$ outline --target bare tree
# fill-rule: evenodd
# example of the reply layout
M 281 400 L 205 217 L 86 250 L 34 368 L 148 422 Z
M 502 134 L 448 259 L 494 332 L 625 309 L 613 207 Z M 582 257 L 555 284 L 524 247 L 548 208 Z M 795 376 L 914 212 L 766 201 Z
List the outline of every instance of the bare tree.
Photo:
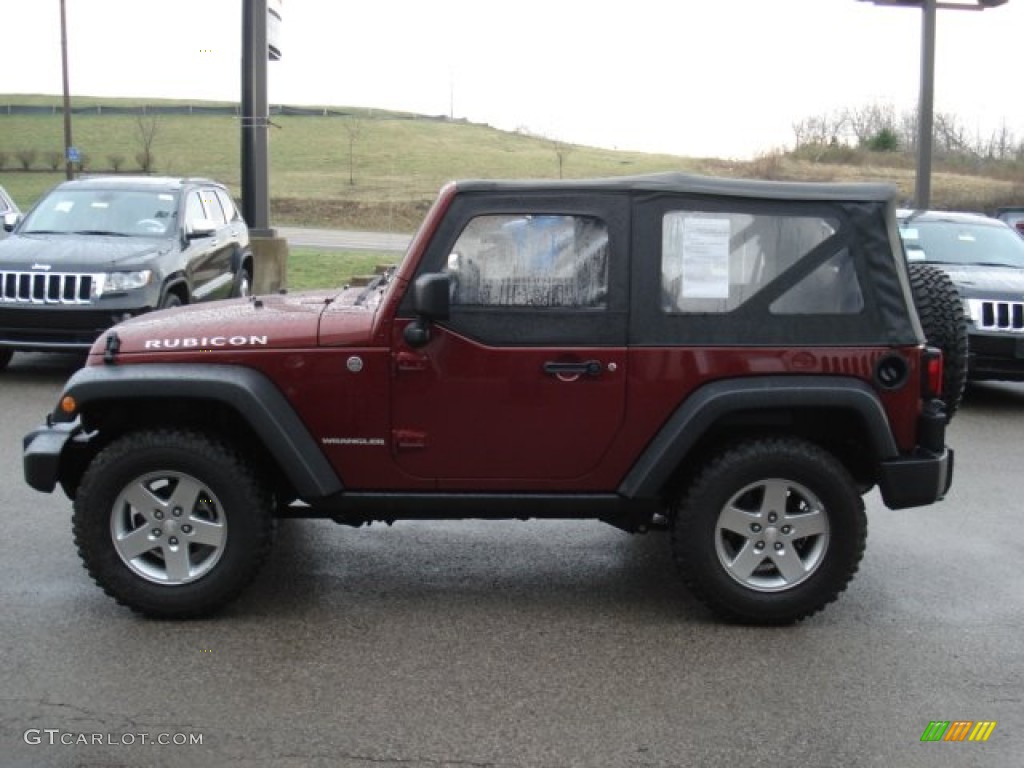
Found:
M 994 130 L 986 141 L 980 141 L 977 149 L 979 154 L 989 159 L 1000 160 L 1009 160 L 1014 158 L 1017 140 L 1013 132 L 1004 120 L 998 128 Z
M 354 151 L 355 145 L 362 137 L 365 126 L 364 120 L 353 115 L 348 118 L 343 122 L 342 126 L 347 136 L 348 146 L 349 184 L 355 186 L 354 173 Z
M 564 141 L 557 139 L 549 139 L 550 145 L 556 156 L 558 164 L 558 175 L 559 179 L 563 179 L 563 171 L 565 162 L 574 149 L 574 146 Z
M 36 160 L 38 155 L 37 151 L 34 149 L 23 149 L 16 151 L 15 155 L 23 170 L 29 170 Z
M 64 163 L 64 154 L 58 150 L 51 150 L 44 153 L 44 161 L 51 170 L 55 171 Z
M 895 110 L 891 105 L 872 104 L 845 110 L 846 125 L 855 137 L 859 146 L 864 146 L 876 141 L 879 136 L 890 136 L 898 139 L 897 120 Z
M 825 146 L 838 143 L 845 131 L 846 118 L 845 114 L 827 114 L 806 117 L 792 125 L 797 147 L 810 145 L 815 146 Z
M 910 151 L 916 152 L 918 141 L 918 115 L 916 110 L 906 110 L 901 114 L 897 128 L 897 131 L 900 137 L 900 146 Z
M 111 167 L 116 173 L 119 172 L 125 161 L 125 155 L 115 153 L 107 156 L 108 161 Z
M 135 157 L 140 169 L 147 173 L 153 170 L 155 163 L 155 156 L 153 152 L 153 146 L 159 127 L 157 115 L 143 113 L 136 114 L 136 130 L 140 148 Z
M 937 150 L 946 154 L 973 154 L 972 145 L 966 128 L 955 115 L 948 113 L 937 113 L 934 117 L 934 138 Z

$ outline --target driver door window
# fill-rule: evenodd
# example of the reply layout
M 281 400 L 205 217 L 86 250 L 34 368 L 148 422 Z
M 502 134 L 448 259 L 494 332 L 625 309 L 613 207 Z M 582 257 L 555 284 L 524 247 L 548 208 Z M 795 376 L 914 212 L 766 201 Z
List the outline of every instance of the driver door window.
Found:
M 462 232 L 448 260 L 447 270 L 453 277 L 453 306 L 545 308 L 573 308 L 606 309 L 608 296 L 608 265 L 609 239 L 607 227 L 602 221 L 591 217 L 549 215 L 505 216 L 488 215 L 474 218 Z

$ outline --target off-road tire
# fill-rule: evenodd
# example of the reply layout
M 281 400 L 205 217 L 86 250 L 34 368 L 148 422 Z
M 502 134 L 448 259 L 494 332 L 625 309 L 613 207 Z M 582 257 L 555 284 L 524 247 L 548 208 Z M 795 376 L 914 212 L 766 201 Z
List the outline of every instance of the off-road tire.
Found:
M 4 371 L 10 363 L 13 357 L 13 350 L 7 349 L 0 349 L 0 372 Z
M 849 473 L 831 454 L 811 443 L 799 439 L 779 437 L 747 440 L 725 448 L 700 469 L 683 493 L 672 517 L 672 552 L 682 579 L 693 595 L 721 617 L 737 623 L 775 625 L 789 624 L 814 614 L 836 599 L 856 573 L 866 545 L 867 523 L 863 502 Z M 789 555 L 787 570 L 800 575 L 788 580 L 779 565 Z
M 80 557 L 95 582 L 115 600 L 144 615 L 162 618 L 191 618 L 210 614 L 237 596 L 254 577 L 270 549 L 273 531 L 272 498 L 252 468 L 231 446 L 211 436 L 192 431 L 163 429 L 126 434 L 103 449 L 88 466 L 74 501 L 73 532 Z
M 943 388 L 942 399 L 945 404 L 947 422 L 951 420 L 961 403 L 968 373 L 968 331 L 962 300 L 951 278 L 941 269 L 930 264 L 911 263 L 908 268 L 914 302 L 928 344 L 940 349 L 943 354 Z

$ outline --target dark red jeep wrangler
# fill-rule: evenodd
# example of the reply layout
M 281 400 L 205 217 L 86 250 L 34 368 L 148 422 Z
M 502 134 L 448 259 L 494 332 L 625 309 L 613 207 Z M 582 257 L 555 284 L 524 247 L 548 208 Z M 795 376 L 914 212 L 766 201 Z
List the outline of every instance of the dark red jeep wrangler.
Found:
M 896 224 L 893 189 L 874 185 L 820 185 L 724 180 L 669 174 L 588 181 L 460 182 L 445 187 L 400 265 L 366 287 L 228 301 L 147 315 L 114 327 L 93 346 L 88 365 L 70 379 L 47 424 L 24 438 L 24 471 L 30 486 L 48 493 L 59 483 L 74 502 L 73 535 L 89 573 L 115 599 L 147 615 L 184 617 L 205 614 L 233 598 L 251 580 L 270 547 L 274 516 L 324 517 L 355 526 L 376 521 L 467 518 L 592 518 L 632 532 L 667 527 L 684 583 L 721 617 L 742 622 L 786 623 L 811 615 L 838 596 L 858 568 L 867 537 L 863 494 L 876 486 L 890 509 L 929 504 L 942 498 L 952 479 L 952 452 L 946 448 L 942 352 L 926 345 Z M 931 290 L 929 316 L 954 316 L 936 309 L 949 295 Z M 945 397 L 953 408 L 962 380 Z

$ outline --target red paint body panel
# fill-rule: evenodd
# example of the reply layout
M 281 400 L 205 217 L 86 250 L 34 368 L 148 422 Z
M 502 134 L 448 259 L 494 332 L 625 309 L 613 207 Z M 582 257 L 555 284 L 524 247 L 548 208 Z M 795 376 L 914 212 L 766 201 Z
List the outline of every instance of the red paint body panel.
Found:
M 894 351 L 883 347 L 633 347 L 491 347 L 435 325 L 431 342 L 421 350 L 408 347 L 401 333 L 410 320 L 395 317 L 425 251 L 457 195 L 455 184 L 444 187 L 389 283 L 381 288 L 271 296 L 181 308 L 172 313 L 153 313 L 119 325 L 119 363 L 194 362 L 249 366 L 266 374 L 285 394 L 348 489 L 373 491 L 614 491 L 669 417 L 698 387 L 717 380 L 765 375 L 842 375 L 871 383 L 878 359 Z M 912 451 L 916 441 L 921 349 L 904 346 L 898 350 L 909 362 L 910 374 L 902 388 L 878 392 L 888 413 L 904 415 L 891 429 L 900 451 Z M 591 362 L 601 363 L 599 376 L 560 377 L 543 371 L 545 362 Z M 103 338 L 93 348 L 91 364 L 102 364 Z
M 613 442 L 618 439 L 625 416 L 627 360 L 624 349 L 588 348 L 558 349 L 519 347 L 490 348 L 438 327 L 430 344 L 421 352 L 404 347 L 401 341 L 401 322 L 395 330 L 397 352 L 392 397 L 395 430 L 422 437 L 419 445 L 413 440 L 406 448 L 396 445 L 397 463 L 412 476 L 438 479 L 439 488 L 498 490 L 594 489 L 593 477 L 600 476 L 606 489 L 610 480 L 600 469 Z M 544 362 L 581 362 L 597 360 L 601 366 L 600 375 L 559 376 L 543 372 Z

